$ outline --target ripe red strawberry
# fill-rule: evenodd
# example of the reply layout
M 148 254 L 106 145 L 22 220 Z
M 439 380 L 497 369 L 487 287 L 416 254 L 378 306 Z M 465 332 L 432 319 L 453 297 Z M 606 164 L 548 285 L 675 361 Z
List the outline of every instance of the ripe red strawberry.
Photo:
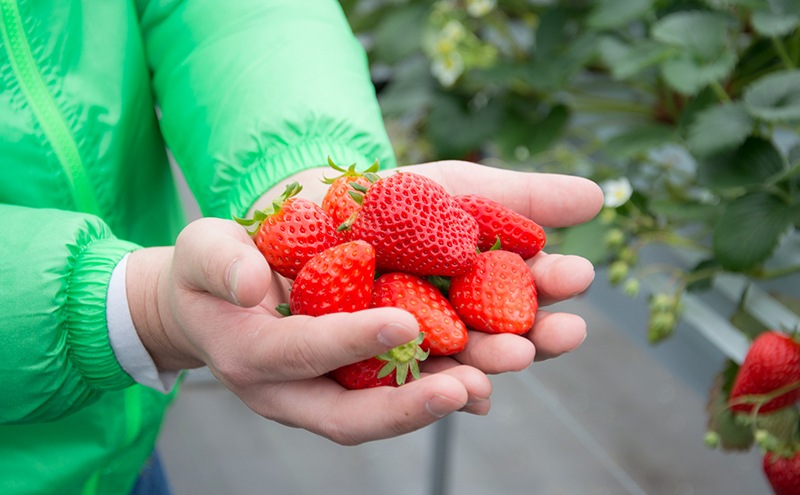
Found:
M 496 250 L 484 252 L 478 255 L 476 261 L 466 273 L 452 277 L 450 281 L 449 298 L 457 313 L 469 328 L 490 333 L 506 333 L 521 334 L 527 332 L 532 327 L 538 307 L 537 291 L 530 269 L 520 255 L 506 251 Z
M 375 251 L 370 245 L 362 241 L 354 241 L 329 248 L 308 261 L 300 271 L 292 286 L 290 294 L 290 303 L 291 313 L 313 316 L 343 312 L 353 312 L 369 308 L 371 298 L 375 268 Z
M 776 495 L 800 495 L 800 452 L 797 450 L 800 446 L 795 446 L 794 450 L 786 456 L 772 452 L 767 452 L 763 461 L 763 470 Z
M 363 197 L 362 206 L 351 226 L 354 238 L 365 240 L 376 248 L 376 268 L 383 272 L 400 271 L 422 276 L 435 275 L 453 275 L 464 272 L 473 262 L 477 250 L 478 227 L 476 221 L 460 207 L 442 187 L 432 180 L 414 173 L 400 172 L 378 181 L 372 185 Z
M 331 215 L 337 227 L 349 219 L 361 207 L 350 194 L 356 191 L 350 184 L 354 182 L 361 186 L 365 190 L 371 186 L 372 182 L 380 179 L 375 173 L 380 169 L 377 161 L 371 166 L 362 172 L 355 171 L 355 163 L 346 170 L 338 166 L 329 158 L 329 165 L 335 170 L 343 174 L 331 179 L 325 178 L 323 182 L 330 185 L 321 203 L 321 208 Z M 346 241 L 352 239 L 352 230 L 345 229 L 340 232 L 340 236 Z
M 407 273 L 396 272 L 383 275 L 374 283 L 371 307 L 396 307 L 406 310 L 415 316 L 425 337 L 421 345 L 424 350 L 429 350 L 432 355 L 450 355 L 462 351 L 468 342 L 468 333 L 464 324 L 448 301 L 435 286 L 426 280 Z
M 345 387 L 352 390 L 370 388 L 381 386 L 398 386 L 404 384 L 409 371 L 416 380 L 420 378 L 418 362 L 426 359 L 430 353 L 421 349 L 420 345 L 423 340 L 424 336 L 422 331 L 414 341 L 397 347 L 381 355 L 339 368 L 327 374 Z
M 789 336 L 775 331 L 769 331 L 761 334 L 755 339 L 735 379 L 730 397 L 733 411 L 750 412 L 755 405 L 751 403 L 738 403 L 747 396 L 767 394 L 800 381 L 800 343 Z M 765 413 L 786 407 L 800 400 L 800 383 L 798 387 L 767 402 L 759 408 L 759 413 Z
M 476 195 L 462 195 L 454 197 L 455 201 L 466 211 L 475 218 L 479 226 L 479 233 L 478 248 L 482 251 L 487 251 L 491 249 L 499 237 L 502 250 L 514 252 L 526 259 L 532 257 L 542 249 L 546 241 L 545 231 L 535 222 L 492 200 Z
M 309 200 L 295 197 L 303 188 L 296 181 L 288 186 L 283 194 L 272 203 L 269 208 L 255 212 L 253 220 L 235 219 L 246 227 L 255 225 L 255 243 L 274 271 L 290 279 L 294 279 L 307 261 L 326 249 L 338 243 L 337 226 L 329 214 Z

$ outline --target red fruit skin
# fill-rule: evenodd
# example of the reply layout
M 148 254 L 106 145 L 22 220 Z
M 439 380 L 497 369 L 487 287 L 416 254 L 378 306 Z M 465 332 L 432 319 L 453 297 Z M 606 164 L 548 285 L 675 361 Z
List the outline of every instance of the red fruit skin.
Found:
M 800 453 L 796 453 L 788 459 L 772 452 L 768 452 L 764 455 L 763 468 L 764 472 L 776 495 L 800 495 Z
M 478 223 L 454 201 L 452 197 L 438 184 L 432 180 L 414 173 L 400 172 L 380 180 L 371 186 L 365 195 L 362 206 L 352 226 L 353 238 L 364 240 L 376 248 L 376 266 L 379 271 L 386 272 L 401 271 L 421 276 L 436 275 L 449 276 L 464 272 L 473 262 L 476 254 L 478 234 Z
M 546 235 L 542 227 L 533 221 L 496 202 L 477 195 L 462 195 L 454 197 L 455 201 L 466 211 L 475 218 L 479 226 L 478 248 L 482 251 L 487 251 L 491 249 L 499 236 L 502 250 L 514 252 L 526 259 L 534 256 L 544 247 L 546 240 Z
M 405 273 L 396 272 L 383 275 L 375 282 L 372 293 L 371 307 L 397 307 L 408 311 L 417 319 L 421 331 L 425 333 L 424 342 L 419 346 L 424 350 L 429 350 L 431 355 L 451 355 L 462 351 L 469 340 L 467 329 L 449 302 L 433 284 L 419 277 Z
M 349 365 L 341 367 L 328 373 L 329 376 L 346 388 L 352 390 L 357 390 L 382 386 L 390 386 L 397 387 L 396 378 L 396 370 L 394 370 L 386 376 L 382 378 L 378 378 L 377 376 L 381 369 L 386 365 L 386 361 L 381 360 L 376 357 L 374 357 Z
M 373 185 L 364 177 L 355 177 L 345 175 L 334 180 L 329 187 L 322 201 L 321 206 L 333 219 L 337 227 L 350 218 L 353 213 L 361 208 L 355 200 L 350 196 L 349 191 L 356 191 L 348 183 L 355 182 L 367 188 Z M 352 230 L 346 229 L 339 232 L 340 237 L 346 241 L 352 240 Z
M 255 243 L 274 271 L 293 280 L 306 263 L 316 255 L 338 243 L 336 230 L 337 226 L 329 214 L 311 201 L 295 197 L 285 201 L 279 211 L 265 219 L 255 237 Z
M 520 255 L 508 251 L 496 250 L 481 253 L 467 273 L 452 277 L 450 282 L 449 297 L 451 303 L 460 317 L 469 328 L 489 333 L 503 333 L 524 334 L 532 327 L 538 307 L 538 298 L 535 283 L 529 268 Z
M 371 298 L 375 269 L 375 250 L 364 241 L 354 241 L 329 248 L 313 258 L 301 269 L 292 286 L 290 294 L 290 308 L 293 315 L 321 316 L 325 314 L 360 311 L 369 307 Z
M 787 335 L 773 331 L 769 331 L 761 334 L 755 339 L 737 375 L 732 388 L 730 399 L 733 411 L 744 412 L 751 412 L 754 404 L 733 404 L 740 396 L 766 394 L 780 388 L 800 381 L 800 344 Z M 797 388 L 766 403 L 759 409 L 759 413 L 766 413 L 787 407 L 800 400 L 800 388 Z

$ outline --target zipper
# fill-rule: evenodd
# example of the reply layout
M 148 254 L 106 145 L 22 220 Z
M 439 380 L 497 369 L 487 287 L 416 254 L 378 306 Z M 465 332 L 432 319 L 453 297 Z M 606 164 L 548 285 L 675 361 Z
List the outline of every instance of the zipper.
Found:
M 99 207 L 72 134 L 52 95 L 50 94 L 33 56 L 30 45 L 24 31 L 17 0 L 0 0 L 0 31 L 11 65 L 19 84 L 64 172 L 69 182 L 74 204 L 77 211 L 99 215 Z

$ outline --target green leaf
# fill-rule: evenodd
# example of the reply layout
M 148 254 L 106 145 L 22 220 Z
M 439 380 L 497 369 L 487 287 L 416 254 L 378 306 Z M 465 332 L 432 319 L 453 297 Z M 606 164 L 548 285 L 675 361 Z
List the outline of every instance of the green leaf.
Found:
M 795 30 L 800 22 L 800 16 L 793 14 L 779 14 L 764 10 L 759 10 L 753 13 L 752 20 L 752 24 L 755 31 L 762 36 L 773 37 L 783 37 Z
M 700 60 L 690 52 L 684 52 L 677 58 L 666 61 L 661 66 L 663 77 L 672 88 L 685 95 L 694 95 L 698 93 L 710 83 L 723 80 L 732 72 L 736 65 L 737 59 L 734 52 L 722 52 L 718 58 L 707 61 Z
M 792 221 L 792 208 L 779 197 L 767 192 L 754 192 L 738 198 L 729 205 L 714 229 L 714 252 L 720 265 L 729 271 L 744 271 L 754 267 L 769 258 Z
M 739 148 L 733 151 L 716 155 L 700 164 L 699 173 L 699 182 L 710 187 L 719 188 L 725 188 L 745 186 L 762 183 L 784 169 L 783 159 L 773 143 L 762 138 L 750 137 Z
M 553 50 L 543 57 L 538 52 L 535 60 L 520 71 L 520 76 L 534 88 L 541 91 L 561 91 L 572 77 L 579 73 L 585 64 L 594 58 L 597 52 L 599 43 L 598 38 L 594 33 L 584 33 L 577 37 L 560 50 Z
M 558 249 L 559 254 L 568 254 L 577 255 L 585 258 L 596 265 L 604 264 L 609 258 L 611 253 L 607 246 L 602 241 L 611 227 L 603 223 L 599 216 L 586 223 L 573 227 L 563 229 L 563 240 Z
M 727 33 L 729 22 L 727 18 L 716 13 L 695 11 L 684 11 L 668 15 L 659 20 L 652 28 L 651 35 L 657 41 L 687 49 L 693 55 L 699 55 L 704 61 L 711 61 L 720 56 L 728 44 Z
M 384 116 L 400 116 L 417 109 L 428 107 L 433 98 L 434 93 L 435 81 L 430 72 L 430 66 L 428 61 L 424 56 L 414 58 L 406 63 L 399 65 L 395 72 L 396 76 L 380 94 L 378 99 Z
M 496 140 L 506 156 L 513 157 L 518 147 L 524 146 L 530 155 L 534 155 L 548 149 L 563 133 L 567 125 L 570 114 L 569 108 L 564 105 L 554 105 L 543 119 L 534 115 L 516 115 L 509 113 L 504 119 L 502 130 L 498 133 Z
M 735 414 L 728 406 L 728 401 L 733 382 L 738 371 L 739 367 L 734 361 L 728 361 L 725 370 L 716 377 L 709 392 L 709 398 L 706 408 L 709 420 L 708 425 L 709 429 L 718 433 L 722 449 L 726 451 L 745 451 L 750 449 L 754 443 L 754 435 L 751 427 L 737 420 Z
M 759 79 L 746 89 L 743 97 L 748 109 L 753 116 L 769 121 L 788 121 L 800 119 L 800 70 L 792 70 L 774 73 Z
M 752 133 L 754 122 L 742 103 L 726 103 L 711 108 L 698 114 L 695 121 L 690 127 L 688 133 L 688 142 L 693 153 L 697 156 L 706 156 L 722 150 L 739 146 Z
M 591 27 L 597 29 L 611 29 L 623 27 L 632 21 L 642 18 L 645 14 L 649 12 L 655 0 L 598 0 L 596 6 L 586 20 L 587 24 Z
M 421 49 L 421 43 L 422 31 L 427 14 L 427 7 L 423 5 L 412 5 L 390 12 L 385 16 L 375 30 L 376 34 L 374 52 L 378 59 L 391 65 L 395 64 Z
M 690 292 L 699 292 L 711 290 L 713 286 L 713 277 L 709 277 L 696 280 L 687 285 L 686 290 Z M 718 268 L 719 264 L 713 259 L 708 259 L 700 262 L 692 269 L 691 273 L 694 274 L 701 271 Z
M 668 142 L 674 141 L 677 135 L 675 127 L 661 124 L 653 124 L 645 126 L 639 127 L 616 136 L 607 143 L 604 149 L 605 153 L 610 157 L 619 158 L 629 157 L 643 153 L 653 148 Z
M 432 104 L 427 125 L 427 130 L 440 158 L 461 158 L 466 153 L 480 148 L 498 129 L 503 115 L 502 108 L 496 99 L 491 99 L 487 105 L 477 110 L 470 109 L 452 94 L 438 93 Z
M 642 40 L 633 45 L 629 45 L 611 36 L 602 38 L 599 48 L 603 59 L 609 67 L 614 78 L 619 80 L 628 78 L 671 57 L 676 49 L 648 39 Z
M 682 200 L 658 200 L 650 202 L 650 210 L 654 213 L 662 216 L 672 221 L 685 222 L 697 222 L 712 223 L 722 214 L 722 207 L 718 205 L 713 205 Z

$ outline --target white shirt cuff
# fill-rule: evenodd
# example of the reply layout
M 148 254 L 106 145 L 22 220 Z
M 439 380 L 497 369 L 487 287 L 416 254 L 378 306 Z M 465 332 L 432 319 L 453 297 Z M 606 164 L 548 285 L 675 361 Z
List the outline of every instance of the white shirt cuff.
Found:
M 133 325 L 128 304 L 126 290 L 126 267 L 129 254 L 126 254 L 120 261 L 113 270 L 109 284 L 106 305 L 107 326 L 110 344 L 116 358 L 123 370 L 127 373 L 138 383 L 166 394 L 172 391 L 181 371 L 158 371 L 151 357 L 142 343 Z

